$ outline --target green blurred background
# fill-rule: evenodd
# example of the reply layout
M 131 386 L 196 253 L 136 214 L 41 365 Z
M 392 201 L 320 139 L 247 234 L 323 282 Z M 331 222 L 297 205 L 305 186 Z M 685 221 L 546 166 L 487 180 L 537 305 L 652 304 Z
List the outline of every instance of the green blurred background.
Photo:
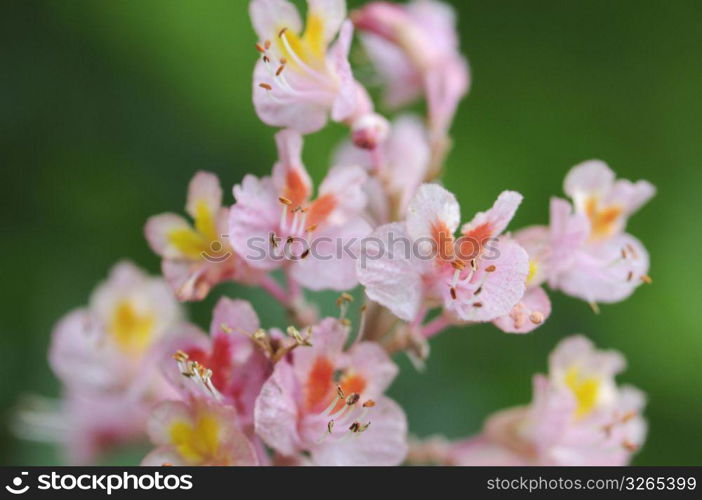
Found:
M 471 63 L 474 79 L 471 93 L 461 107 L 454 127 L 455 147 L 449 159 L 445 184 L 457 194 L 466 216 L 489 205 L 503 188 L 521 191 L 526 196 L 512 227 L 546 222 L 549 196 L 561 194 L 562 178 L 571 165 L 594 156 L 605 160 L 624 178 L 652 180 L 660 194 L 630 222 L 630 231 L 644 241 L 651 253 L 653 285 L 640 288 L 631 299 L 593 314 L 584 303 L 552 293 L 555 314 L 531 336 L 509 336 L 488 325 L 449 332 L 434 339 L 426 373 L 416 373 L 404 357 L 397 358 L 403 371 L 390 393 L 406 407 L 412 431 L 420 436 L 440 432 L 454 438 L 476 432 L 488 412 L 529 401 L 531 374 L 545 370 L 546 356 L 559 339 L 574 332 L 587 333 L 598 345 L 623 350 L 631 365 L 621 379 L 647 391 L 650 435 L 635 464 L 702 464 L 702 332 L 700 317 L 702 293 L 700 162 L 702 155 L 702 39 L 698 25 L 702 9 L 696 0 L 670 2 L 606 0 L 576 2 L 504 0 L 492 2 L 458 2 L 462 46 Z M 58 395 L 58 386 L 46 364 L 46 350 L 52 325 L 65 312 L 86 302 L 91 290 L 116 260 L 127 257 L 155 273 L 160 266 L 141 235 L 147 216 L 183 207 L 187 182 L 197 168 L 218 172 L 227 190 L 247 172 L 266 175 L 274 160 L 273 131 L 256 120 L 250 98 L 251 74 L 256 55 L 244 0 L 162 0 L 33 2 L 5 2 L 0 22 L 0 142 L 2 209 L 0 349 L 0 405 L 5 423 L 20 394 Z M 4 424 L 0 433 L 1 464 L 54 464 L 60 459 L 53 448 L 14 440 Z M 307 139 L 304 161 L 318 180 L 329 165 L 330 145 L 344 136 L 344 128 L 336 125 Z M 283 322 L 282 313 L 259 292 L 231 285 L 215 291 L 250 298 L 263 309 L 266 327 Z M 190 308 L 192 318 L 206 325 L 215 296 Z M 108 458 L 111 463 L 139 460 L 139 450 Z

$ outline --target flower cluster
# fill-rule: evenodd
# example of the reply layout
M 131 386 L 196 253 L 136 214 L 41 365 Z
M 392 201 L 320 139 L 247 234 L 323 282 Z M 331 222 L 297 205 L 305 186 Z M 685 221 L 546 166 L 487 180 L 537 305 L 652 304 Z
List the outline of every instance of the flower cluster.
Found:
M 64 386 L 64 395 L 58 408 L 25 408 L 23 421 L 64 444 L 73 463 L 92 463 L 114 446 L 148 437 L 155 448 L 142 461 L 149 465 L 397 465 L 407 461 L 455 464 L 625 464 L 644 441 L 643 394 L 613 382 L 625 362 L 619 353 L 598 351 L 582 336 L 563 340 L 550 358 L 549 375 L 536 375 L 532 404 L 493 415 L 479 436 L 453 444 L 441 438 L 425 441 L 409 440 L 407 419 L 401 406 L 384 394 L 399 371 L 391 356 L 404 351 L 420 366 L 429 358 L 429 340 L 447 328 L 490 322 L 503 332 L 524 334 L 536 330 L 553 312 L 545 286 L 596 306 L 625 300 L 641 283 L 650 283 L 648 254 L 641 242 L 625 232 L 627 219 L 655 194 L 650 183 L 621 180 L 602 162 L 592 160 L 576 166 L 565 176 L 564 193 L 571 199 L 552 198 L 549 223 L 516 230 L 508 226 L 524 197 L 511 189 L 500 193 L 490 208 L 463 219 L 457 198 L 438 179 L 451 144 L 450 125 L 470 82 L 467 59 L 460 53 L 454 13 L 449 6 L 435 0 L 415 0 L 405 5 L 376 1 L 348 14 L 344 0 L 307 0 L 306 21 L 288 0 L 251 0 L 248 10 L 257 36 L 252 100 L 259 119 L 274 128 L 278 157 L 268 177 L 245 176 L 233 188 L 229 202 L 215 174 L 199 171 L 189 184 L 185 209 L 190 219 L 170 213 L 153 216 L 145 224 L 146 241 L 162 261 L 162 277 L 151 277 L 130 263 L 119 263 L 94 293 L 87 307 L 67 314 L 55 328 L 49 353 L 51 367 Z M 208 333 L 186 320 L 182 303 L 207 298 L 225 281 L 261 288 L 289 314 L 290 325 L 267 326 L 247 301 L 221 296 L 216 304 Z M 337 148 L 325 177 L 316 188 L 303 163 L 304 135 L 320 130 L 330 120 L 345 125 L 347 138 Z M 382 102 L 378 109 L 348 58 L 355 34 L 384 87 Z M 319 305 L 310 302 L 305 290 L 339 293 L 337 315 L 323 317 Z M 425 100 L 425 117 L 403 112 L 387 119 L 378 110 L 392 114 L 419 99 Z M 360 284 L 365 293 L 358 318 L 351 318 L 352 291 Z

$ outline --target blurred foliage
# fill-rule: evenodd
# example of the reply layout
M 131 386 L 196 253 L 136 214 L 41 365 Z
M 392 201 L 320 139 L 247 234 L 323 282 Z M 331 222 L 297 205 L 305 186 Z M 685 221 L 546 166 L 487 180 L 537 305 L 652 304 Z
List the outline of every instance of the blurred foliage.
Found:
M 453 438 L 475 432 L 488 412 L 529 401 L 531 374 L 545 370 L 547 354 L 560 338 L 575 332 L 587 333 L 599 346 L 622 349 L 631 365 L 621 379 L 647 391 L 650 437 L 636 464 L 700 464 L 702 460 L 702 369 L 702 337 L 698 312 L 702 289 L 700 198 L 702 132 L 700 2 L 608 1 L 573 2 L 501 0 L 494 2 L 457 2 L 463 49 L 470 59 L 474 80 L 470 95 L 462 105 L 454 128 L 455 146 L 447 166 L 446 185 L 458 195 L 466 217 L 490 205 L 501 189 L 521 191 L 526 197 L 512 227 L 546 222 L 549 196 L 561 194 L 562 178 L 571 165 L 594 156 L 606 160 L 623 178 L 647 178 L 659 187 L 659 195 L 631 221 L 630 228 L 650 249 L 654 282 L 620 305 L 605 306 L 597 317 L 581 302 L 552 293 L 555 313 L 542 328 L 527 336 L 505 335 L 489 325 L 451 331 L 435 339 L 426 372 L 418 373 L 400 356 L 402 373 L 390 392 L 407 410 L 414 434 L 444 433 Z M 256 120 L 250 98 L 255 39 L 244 2 L 223 0 L 159 0 L 107 2 L 74 0 L 69 2 L 6 2 L 0 22 L 3 76 L 0 80 L 0 154 L 4 209 L 0 214 L 3 229 L 0 332 L 1 368 L 0 407 L 7 422 L 20 394 L 58 395 L 58 385 L 45 364 L 52 324 L 67 311 L 86 302 L 91 290 L 115 261 L 127 257 L 155 273 L 160 266 L 141 235 L 144 221 L 150 215 L 183 207 L 187 182 L 197 169 L 213 170 L 230 187 L 246 173 L 267 174 L 274 160 L 273 131 Z M 4 426 L 0 436 L 0 462 L 10 464 L 49 464 L 57 461 L 54 449 L 15 440 Z M 318 180 L 328 167 L 329 146 L 344 137 L 343 127 L 333 126 L 308 138 L 304 155 L 309 170 Z M 216 291 L 249 298 L 261 308 L 265 325 L 280 324 L 284 316 L 259 291 L 229 285 Z M 214 297 L 189 308 L 193 319 L 206 325 Z M 111 463 L 139 460 L 137 451 L 110 458 Z

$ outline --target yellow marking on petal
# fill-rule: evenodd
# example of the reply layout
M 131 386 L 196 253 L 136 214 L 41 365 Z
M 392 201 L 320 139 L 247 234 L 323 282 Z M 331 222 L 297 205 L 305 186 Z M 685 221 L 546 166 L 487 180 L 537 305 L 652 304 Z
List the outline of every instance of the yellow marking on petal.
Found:
M 203 201 L 199 201 L 196 205 L 195 212 L 195 229 L 208 241 L 214 241 L 218 239 L 216 219 L 216 215 L 211 212 L 207 204 Z
M 539 267 L 538 263 L 532 259 L 530 259 L 529 262 L 529 267 L 528 274 L 526 280 L 526 285 L 529 286 L 532 281 L 535 277 L 538 271 Z
M 324 57 L 326 50 L 326 46 L 324 38 L 324 20 L 320 15 L 310 12 L 307 18 L 306 28 L 303 39 L 310 53 L 315 57 L 321 59 Z
M 110 330 L 117 344 L 122 351 L 132 354 L 143 352 L 150 344 L 152 340 L 152 333 L 155 321 L 154 315 L 141 313 L 137 310 L 129 300 L 123 300 L 117 304 L 112 316 L 110 326 Z
M 192 259 L 199 259 L 202 253 L 208 249 L 205 241 L 201 234 L 190 228 L 184 228 L 171 231 L 168 235 L 169 242 L 183 254 L 183 255 Z
M 199 463 L 217 456 L 219 445 L 219 434 L 220 428 L 219 423 L 214 415 L 206 413 L 197 417 L 194 427 L 190 422 L 181 421 L 173 423 L 170 428 L 170 438 L 173 445 L 181 456 L 187 461 L 191 463 Z
M 565 382 L 568 387 L 573 393 L 577 402 L 577 406 L 575 414 L 577 418 L 582 417 L 590 413 L 596 405 L 601 384 L 599 379 L 594 377 L 589 377 L 585 378 L 581 377 L 580 370 L 576 365 L 567 370 L 565 377 Z
M 589 197 L 585 203 L 585 211 L 591 223 L 591 232 L 594 239 L 604 238 L 610 236 L 616 228 L 616 224 L 623 212 L 623 208 L 618 205 L 613 205 L 604 207 L 600 207 L 598 197 Z
M 304 34 L 300 36 L 284 26 L 280 26 L 277 31 L 279 35 L 276 38 L 279 49 L 288 66 L 289 65 L 294 69 L 299 70 L 300 66 L 296 60 L 297 57 L 304 63 L 310 67 L 318 70 L 325 68 L 326 64 L 325 60 L 327 47 L 324 37 L 325 26 L 323 17 L 318 14 L 311 12 L 307 18 L 306 28 Z M 283 35 L 294 55 L 290 53 L 283 40 Z

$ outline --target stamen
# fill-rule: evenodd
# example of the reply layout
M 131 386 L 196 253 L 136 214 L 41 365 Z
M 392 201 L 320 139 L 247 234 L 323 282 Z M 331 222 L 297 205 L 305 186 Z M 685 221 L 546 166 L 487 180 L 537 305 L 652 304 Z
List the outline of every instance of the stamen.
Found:
M 600 309 L 597 303 L 595 302 L 588 302 L 588 304 L 593 312 L 593 313 L 598 314 L 600 314 Z
M 310 76 L 318 80 L 323 83 L 326 83 L 327 79 L 321 74 L 312 68 L 303 61 L 293 49 L 285 35 L 287 28 L 286 26 L 279 32 L 278 36 L 282 41 L 285 48 L 287 52 L 292 58 L 297 65 L 305 72 Z
M 633 271 L 629 271 L 627 275 L 627 282 L 630 282 L 632 280 L 633 276 Z
M 452 299 L 455 300 L 457 299 L 457 293 L 455 287 L 451 287 L 450 290 L 450 294 Z
M 260 87 L 268 91 L 272 91 L 272 86 L 266 83 L 262 83 L 264 82 L 260 83 L 259 82 L 259 87 Z
M 652 284 L 653 280 L 652 279 L 649 275 L 645 274 L 644 274 L 640 276 L 640 279 L 643 283 L 648 284 Z
M 255 47 L 257 51 L 263 54 L 265 54 L 266 49 L 258 43 L 256 43 Z
M 479 308 L 483 307 L 483 304 L 480 302 L 476 302 L 472 304 L 474 308 Z
M 533 311 L 529 316 L 530 321 L 534 324 L 537 325 L 543 323 L 544 319 L 544 314 L 539 311 Z
M 491 273 L 497 270 L 495 265 L 491 265 L 485 268 L 485 270 L 486 272 Z

